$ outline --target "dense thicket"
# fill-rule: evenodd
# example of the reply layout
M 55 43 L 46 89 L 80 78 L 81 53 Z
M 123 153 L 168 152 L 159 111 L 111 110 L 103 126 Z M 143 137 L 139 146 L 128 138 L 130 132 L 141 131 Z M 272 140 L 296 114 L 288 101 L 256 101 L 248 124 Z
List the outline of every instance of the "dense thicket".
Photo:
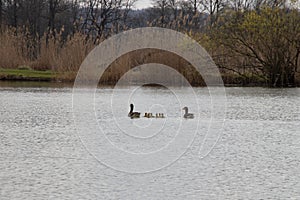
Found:
M 295 85 L 299 76 L 298 70 L 300 61 L 300 23 L 299 0 L 283 0 L 153 0 L 153 7 L 141 10 L 133 9 L 137 0 L 0 0 L 0 68 L 14 68 L 26 65 L 38 69 L 50 69 L 61 72 L 61 74 L 75 74 L 82 61 L 92 48 L 106 38 L 112 35 L 131 28 L 151 26 L 170 28 L 190 35 L 208 50 L 220 68 L 226 78 L 236 77 L 232 82 L 245 83 L 263 83 L 272 87 L 291 86 Z

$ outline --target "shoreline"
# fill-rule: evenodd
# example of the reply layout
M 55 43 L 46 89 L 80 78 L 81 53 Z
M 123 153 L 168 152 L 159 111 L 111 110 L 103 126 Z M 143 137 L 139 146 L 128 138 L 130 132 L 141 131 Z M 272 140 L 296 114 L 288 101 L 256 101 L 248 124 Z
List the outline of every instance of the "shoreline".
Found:
M 41 71 L 29 69 L 6 69 L 0 68 L 0 88 L 3 83 L 7 83 L 6 85 L 11 85 L 8 83 L 32 83 L 32 85 L 36 85 L 38 87 L 44 85 L 67 85 L 69 86 L 74 84 L 74 80 L 68 78 L 64 79 L 62 75 L 65 75 L 57 72 L 49 71 L 51 70 L 45 71 Z M 224 86 L 229 88 L 232 87 L 258 87 L 273 88 L 277 87 L 268 87 L 266 83 L 262 81 L 257 81 L 251 82 L 243 80 L 240 76 L 232 74 L 223 74 L 222 77 L 224 82 Z M 111 87 L 115 85 L 115 82 L 111 81 L 103 83 L 103 82 L 98 85 L 106 87 Z M 300 81 L 298 80 L 295 86 L 281 87 L 277 88 L 296 88 L 300 87 Z M 192 84 L 192 87 L 206 87 L 206 85 L 196 84 Z M 144 87 L 161 87 L 154 84 L 149 84 Z M 137 85 L 139 83 L 134 83 Z
M 71 88 L 74 86 L 74 82 L 70 82 L 47 80 L 46 81 L 38 79 L 36 80 L 26 80 L 22 79 L 12 80 L 6 80 L 0 79 L 0 88 L 9 87 L 13 88 L 16 87 L 41 87 L 62 88 Z M 224 87 L 227 88 L 260 88 L 279 89 L 300 88 L 300 86 L 282 87 L 268 87 L 264 85 L 251 84 L 247 85 L 237 84 L 224 84 Z M 116 85 L 112 84 L 99 84 L 98 88 L 112 88 Z M 142 87 L 155 88 L 166 88 L 166 87 L 158 85 L 154 85 L 148 86 L 150 85 L 145 85 Z M 191 87 L 198 88 L 203 88 L 207 86 L 193 86 Z M 128 87 L 133 86 L 138 86 L 138 84 L 134 84 L 132 85 L 128 85 Z M 223 85 L 216 85 L 212 87 L 218 87 Z

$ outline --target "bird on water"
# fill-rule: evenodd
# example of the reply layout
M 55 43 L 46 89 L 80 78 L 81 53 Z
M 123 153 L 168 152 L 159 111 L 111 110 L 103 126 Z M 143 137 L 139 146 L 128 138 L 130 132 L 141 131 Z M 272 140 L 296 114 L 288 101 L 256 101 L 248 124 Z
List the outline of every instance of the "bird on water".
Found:
M 130 104 L 130 112 L 128 113 L 128 117 L 130 117 L 132 119 L 136 118 L 140 118 L 140 113 L 138 112 L 133 112 L 134 108 L 134 105 L 132 104 Z
M 187 119 L 193 119 L 194 118 L 194 114 L 188 112 L 188 107 L 184 107 L 183 110 L 185 110 L 185 113 L 183 117 Z

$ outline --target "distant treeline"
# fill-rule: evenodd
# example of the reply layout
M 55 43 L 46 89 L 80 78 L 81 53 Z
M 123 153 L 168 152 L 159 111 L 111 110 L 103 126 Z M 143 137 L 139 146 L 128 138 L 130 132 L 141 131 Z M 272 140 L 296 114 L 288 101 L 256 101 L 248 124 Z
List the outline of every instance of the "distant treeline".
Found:
M 153 7 L 141 10 L 134 10 L 135 0 L 0 0 L 0 68 L 18 68 L 26 66 L 39 70 L 52 70 L 57 72 L 62 80 L 74 80 L 77 71 L 85 56 L 99 43 L 110 36 L 129 29 L 140 27 L 163 27 L 172 29 L 186 34 L 198 41 L 210 54 L 222 72 L 224 80 L 228 83 L 249 85 L 253 84 L 274 87 L 296 86 L 300 81 L 298 70 L 300 61 L 300 21 L 299 0 L 192 0 L 188 1 L 178 0 L 153 0 Z M 176 66 L 184 68 L 183 72 L 196 85 L 202 85 L 202 80 L 199 75 L 195 75 L 193 69 L 187 66 Z M 102 79 L 112 83 L 125 70 L 112 67 L 113 70 Z M 156 56 L 158 60 L 148 59 L 162 64 L 162 56 Z M 141 52 L 141 56 L 147 57 L 148 52 Z M 130 62 L 126 60 L 123 68 L 129 67 L 125 64 Z M 134 59 L 135 55 L 130 56 L 126 59 Z

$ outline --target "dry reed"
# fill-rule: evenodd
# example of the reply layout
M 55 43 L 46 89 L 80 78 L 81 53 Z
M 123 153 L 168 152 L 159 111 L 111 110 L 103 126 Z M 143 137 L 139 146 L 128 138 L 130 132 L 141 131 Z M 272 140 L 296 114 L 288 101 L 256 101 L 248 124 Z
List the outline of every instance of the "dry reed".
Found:
M 91 39 L 86 39 L 85 34 L 77 33 L 64 39 L 62 36 L 62 32 L 57 32 L 54 37 L 52 33 L 48 38 L 46 34 L 40 38 L 30 36 L 26 30 L 27 29 L 21 29 L 7 28 L 0 33 L 0 68 L 19 68 L 25 66 L 37 70 L 52 70 L 57 73 L 59 79 L 69 80 L 73 80 L 82 62 L 87 55 L 95 46 L 95 45 Z
M 16 68 L 19 66 L 21 66 L 26 64 L 28 60 L 25 55 L 26 55 L 25 50 L 26 49 L 25 42 L 26 44 L 25 36 L 21 34 L 16 34 L 16 30 L 14 29 L 6 29 L 0 32 L 0 67 L 3 68 Z

